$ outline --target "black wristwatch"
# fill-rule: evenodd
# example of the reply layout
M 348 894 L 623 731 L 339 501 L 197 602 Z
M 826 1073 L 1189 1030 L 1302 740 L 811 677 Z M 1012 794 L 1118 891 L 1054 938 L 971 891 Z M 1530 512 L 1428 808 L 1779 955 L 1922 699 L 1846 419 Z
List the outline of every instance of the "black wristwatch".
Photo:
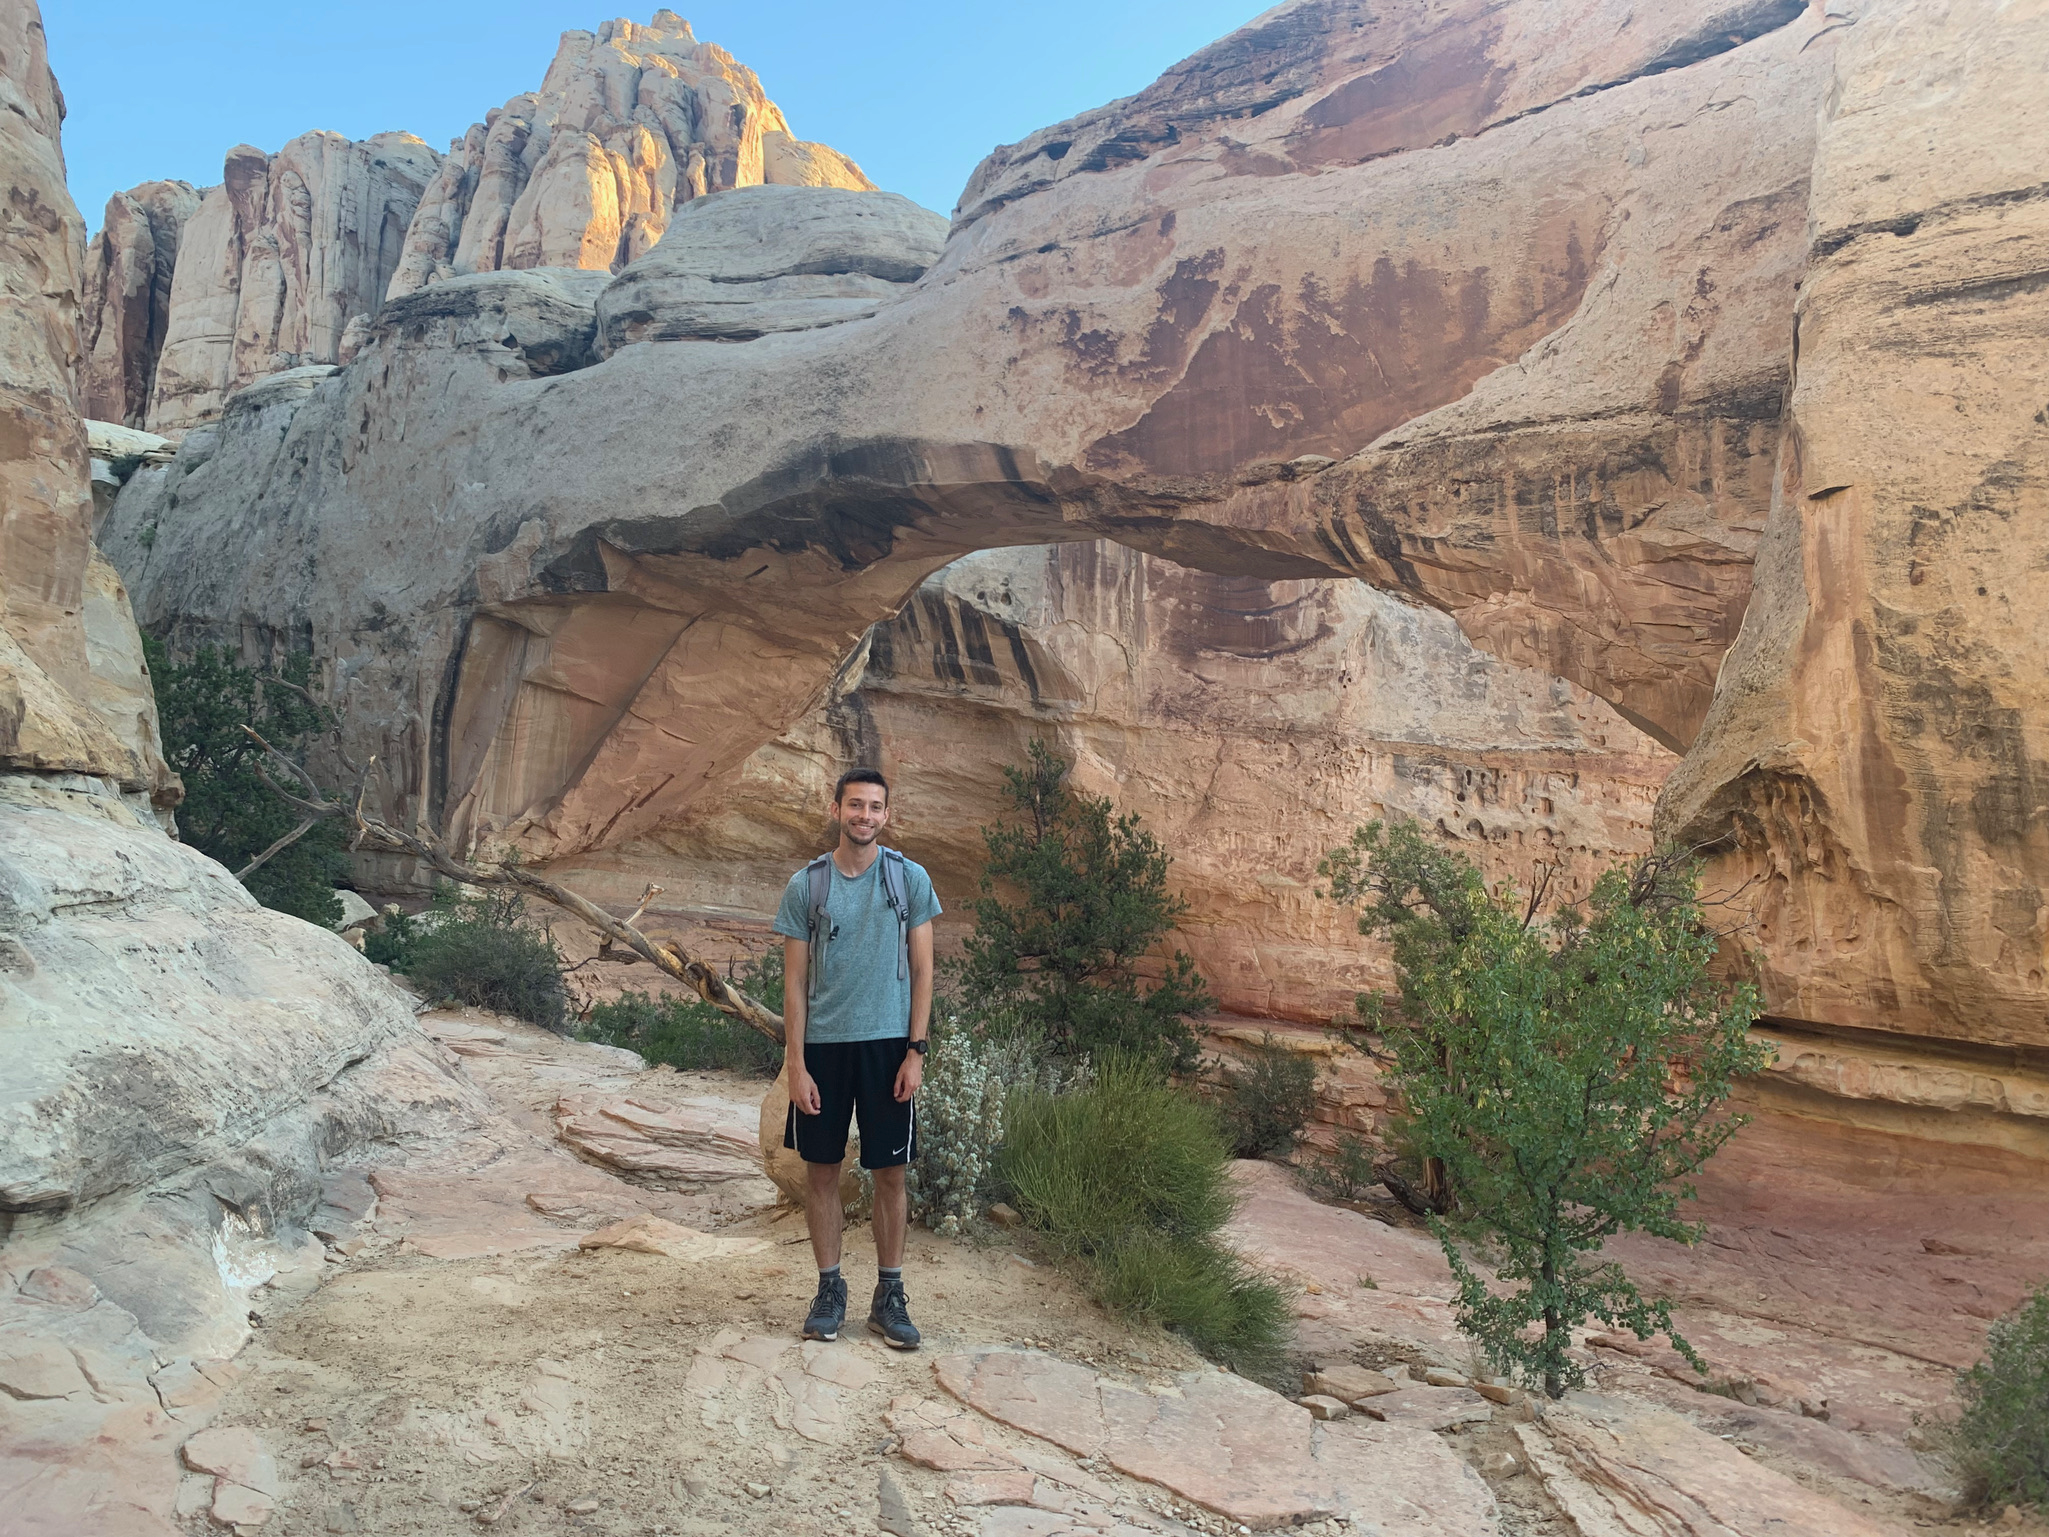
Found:
M 907 1049 L 923 1056 L 929 1052 L 929 1040 L 925 1039 L 907 1040 Z

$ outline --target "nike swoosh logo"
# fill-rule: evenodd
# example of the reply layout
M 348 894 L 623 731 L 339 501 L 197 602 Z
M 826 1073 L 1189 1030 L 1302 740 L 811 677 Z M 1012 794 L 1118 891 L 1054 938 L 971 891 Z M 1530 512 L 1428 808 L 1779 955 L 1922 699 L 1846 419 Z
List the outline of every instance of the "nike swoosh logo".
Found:
M 906 1153 L 908 1149 L 908 1142 L 904 1147 L 894 1150 L 892 1156 L 898 1156 Z

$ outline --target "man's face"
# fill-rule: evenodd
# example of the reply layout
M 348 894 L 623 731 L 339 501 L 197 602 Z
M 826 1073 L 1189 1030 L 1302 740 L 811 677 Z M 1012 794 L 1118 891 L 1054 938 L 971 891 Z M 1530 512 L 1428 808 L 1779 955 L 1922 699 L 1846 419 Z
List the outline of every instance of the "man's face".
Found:
M 864 782 L 856 782 L 846 786 L 835 808 L 835 815 L 844 836 L 857 847 L 872 844 L 888 820 L 887 794 L 881 785 Z

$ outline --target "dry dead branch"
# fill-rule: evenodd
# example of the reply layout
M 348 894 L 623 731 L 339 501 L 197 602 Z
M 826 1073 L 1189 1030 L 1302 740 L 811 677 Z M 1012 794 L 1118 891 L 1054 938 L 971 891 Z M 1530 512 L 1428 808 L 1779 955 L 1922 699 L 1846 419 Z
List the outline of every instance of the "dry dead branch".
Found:
M 302 813 L 307 825 L 330 816 L 347 816 L 354 823 L 351 851 L 366 847 L 414 856 L 448 879 L 464 885 L 515 887 L 575 915 L 599 933 L 601 950 L 616 942 L 692 989 L 705 1002 L 781 1044 L 784 1037 L 781 1016 L 733 986 L 709 965 L 674 946 L 652 940 L 634 924 L 661 888 L 650 885 L 629 920 L 621 921 L 581 896 L 511 861 L 494 865 L 470 864 L 455 860 L 438 837 L 409 833 L 365 811 L 367 787 L 377 762 L 374 757 L 358 771 L 355 793 L 346 800 L 329 800 L 305 770 L 246 724 L 243 729 L 262 747 L 268 759 L 286 771 L 305 793 L 289 790 L 257 768 L 265 784 Z M 355 772 L 355 765 L 344 756 L 344 764 Z

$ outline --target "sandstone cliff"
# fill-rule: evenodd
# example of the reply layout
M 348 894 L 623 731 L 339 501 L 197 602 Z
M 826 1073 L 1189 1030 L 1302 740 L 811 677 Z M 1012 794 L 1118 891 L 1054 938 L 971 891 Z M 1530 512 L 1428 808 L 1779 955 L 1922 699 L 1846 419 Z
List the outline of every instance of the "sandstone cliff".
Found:
M 874 190 L 857 165 L 827 146 L 796 140 L 756 76 L 721 48 L 698 42 L 686 20 L 660 9 L 648 25 L 609 20 L 597 32 L 567 31 L 538 91 L 517 95 L 454 143 L 414 217 L 388 296 L 396 298 L 444 277 L 507 268 L 566 267 L 616 272 L 660 242 L 677 208 L 709 192 L 766 184 Z
M 0 1500 L 11 1533 L 171 1534 L 174 1448 L 190 1431 L 211 1370 L 248 1337 L 251 1290 L 287 1269 L 315 1282 L 320 1249 L 303 1228 L 322 1199 L 325 1163 L 377 1138 L 473 1119 L 477 1098 L 415 1029 L 410 1000 L 337 936 L 260 907 L 225 870 L 167 837 L 157 818 L 179 792 L 163 761 L 138 635 L 120 578 L 93 546 L 88 434 L 81 413 L 80 283 L 86 255 L 83 224 L 66 191 L 58 132 L 62 110 L 34 4 L 0 6 L 0 156 L 11 192 L 0 226 L 0 1206 Z
M 954 563 L 924 583 L 897 617 L 876 627 L 828 703 L 748 758 L 736 776 L 666 827 L 571 864 L 576 887 L 631 905 L 648 879 L 664 885 L 663 904 L 754 916 L 771 911 L 791 871 L 822 847 L 823 813 L 835 775 L 850 762 L 881 763 L 897 780 L 891 839 L 931 870 L 951 927 L 965 921 L 986 855 L 979 828 L 1009 814 L 1001 772 L 1041 738 L 1074 763 L 1074 783 L 1143 816 L 1174 853 L 1173 883 L 1192 903 L 1179 935 L 1227 1010 L 1321 1020 L 1348 1009 L 1357 991 L 1393 985 L 1384 948 L 1360 939 L 1348 914 L 1316 896 L 1316 861 L 1372 816 L 1412 815 L 1458 844 L 1494 877 L 1526 885 L 1544 864 L 1558 893 L 1581 893 L 1596 870 L 1648 847 L 1651 808 L 1674 759 L 1602 704 L 1566 682 L 1479 653 L 1447 617 L 1351 581 L 1268 581 L 1198 572 L 1106 542 L 983 553 Z
M 1717 849 L 1718 880 L 1754 896 L 1756 953 L 1773 1010 L 1800 1020 L 2009 1046 L 2049 1046 L 2049 816 L 2049 411 L 2049 197 L 2049 109 L 2036 65 L 2049 49 L 2049 9 L 1970 5 L 1875 8 L 1843 33 L 1816 157 L 1807 267 L 1795 316 L 1800 351 L 1754 600 L 1699 741 L 1673 783 L 1660 817 L 1667 833 Z
M 87 417 L 138 429 L 145 425 L 158 360 L 169 332 L 171 289 L 182 231 L 200 205 L 201 193 L 181 181 L 154 181 L 112 196 L 106 206 L 101 227 L 89 244 L 82 296 L 82 343 L 85 353 L 83 405 Z
M 225 395 L 265 375 L 304 365 L 336 362 L 349 319 L 376 307 L 398 264 L 407 227 L 440 157 L 413 135 L 387 132 L 357 143 L 329 131 L 295 137 L 273 156 L 245 144 L 227 153 L 222 185 L 208 190 L 181 230 L 162 344 L 155 366 L 146 424 L 153 431 L 174 433 L 215 416 Z
M 310 637 L 348 683 L 359 746 L 393 767 L 388 809 L 539 860 L 589 860 L 682 824 L 770 738 L 817 709 L 865 635 L 950 559 L 991 546 L 1113 539 L 1184 566 L 1262 582 L 1359 577 L 1445 611 L 1481 649 L 1581 687 L 1666 748 L 1687 749 L 1749 663 L 1722 665 L 1743 622 L 1760 533 L 1777 517 L 1768 581 L 1784 581 L 1789 502 L 1774 480 L 1803 462 L 1802 414 L 1887 457 L 1925 428 L 1905 403 L 1876 435 L 1820 395 L 1831 357 L 1901 358 L 1884 314 L 1911 318 L 1916 352 L 1947 357 L 1982 305 L 2031 303 L 2030 267 L 1991 265 L 1957 305 L 1885 300 L 1829 273 L 1907 237 L 1928 179 L 1889 174 L 1858 138 L 1889 112 L 1881 83 L 1911 7 L 1748 3 L 1377 6 L 1322 0 L 1270 13 L 1129 98 L 997 152 L 973 177 L 938 260 L 860 317 L 789 331 L 769 287 L 707 314 L 711 287 L 763 276 L 714 240 L 676 269 L 630 264 L 580 319 L 563 310 L 516 347 L 461 339 L 395 304 L 345 372 L 247 403 L 168 468 L 138 472 L 110 521 L 111 544 L 150 616 L 186 637 Z M 1862 1022 L 2046 1045 L 2041 931 L 2026 900 L 2039 850 L 1973 830 L 1997 855 L 1965 855 L 1914 941 L 1986 958 L 1923 974 L 1931 994 L 1902 1014 L 1883 1001 L 1902 965 L 1841 946 L 1840 984 L 1806 986 L 1815 940 L 1788 921 L 1765 928 L 1771 1007 L 1825 1023 L 1868 982 Z M 1930 36 L 1934 69 L 1912 140 L 1952 154 L 1969 140 L 1965 104 L 2022 91 L 2033 10 L 1953 8 Z M 1973 769 L 1924 775 L 1925 826 L 2028 825 L 2028 754 L 1962 736 Z M 1873 849 L 1864 880 L 1802 875 L 1791 904 L 1850 934 L 1941 860 Z M 1984 685 L 2025 746 L 2041 709 L 2003 681 L 2011 638 L 1988 629 L 1969 654 L 1944 651 L 1943 699 Z M 1978 203 L 2021 228 L 2036 205 L 2031 133 L 1974 161 Z M 1990 426 L 1983 441 L 1944 434 L 1943 473 L 2029 488 Z M 1692 784 L 1739 780 L 1749 755 L 1718 714 Z M 1863 695 L 1796 656 L 1787 687 L 1835 707 Z M 711 194 L 689 217 L 742 226 L 770 188 Z M 503 273 L 487 304 L 508 313 L 555 281 Z M 1926 245 L 1935 287 L 1975 271 L 1956 244 Z M 1843 736 L 1843 801 L 1881 762 Z M 1789 419 L 1796 318 L 1817 329 Z M 1752 648 L 1787 606 L 1770 594 Z M 1963 632 L 1928 618 L 1916 645 Z

